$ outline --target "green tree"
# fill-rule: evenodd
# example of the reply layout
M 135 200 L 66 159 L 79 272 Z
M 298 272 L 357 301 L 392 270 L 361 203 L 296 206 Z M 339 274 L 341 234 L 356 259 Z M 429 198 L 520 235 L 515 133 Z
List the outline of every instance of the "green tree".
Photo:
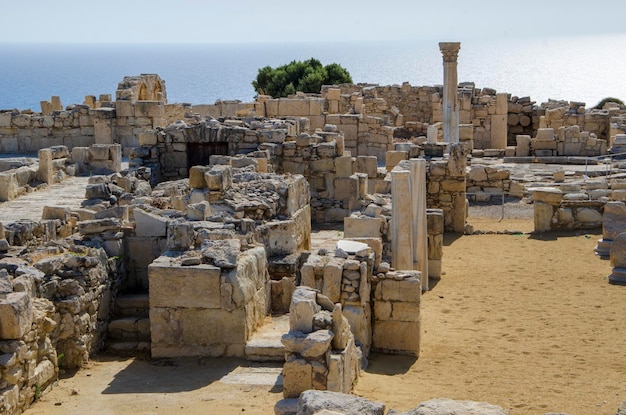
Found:
M 625 105 L 623 104 L 625 103 L 621 100 L 617 98 L 611 97 L 607 97 L 603 99 L 593 108 L 598 109 L 602 109 L 607 102 L 612 102 L 617 103 L 621 106 Z
M 320 93 L 322 85 L 330 85 L 344 83 L 352 83 L 352 79 L 348 71 L 339 64 L 334 63 L 324 66 L 318 59 L 312 58 L 305 61 L 293 61 L 288 64 L 274 68 L 267 66 L 259 69 L 256 79 L 251 83 L 258 94 L 269 95 L 276 98 L 283 97 L 296 93 L 298 91 L 308 93 Z

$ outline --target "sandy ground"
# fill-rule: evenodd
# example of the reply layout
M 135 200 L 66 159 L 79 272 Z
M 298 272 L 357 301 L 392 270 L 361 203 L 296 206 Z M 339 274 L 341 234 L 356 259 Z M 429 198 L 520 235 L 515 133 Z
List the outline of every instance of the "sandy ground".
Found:
M 626 287 L 608 285 L 607 278 L 611 269 L 609 263 L 596 257 L 592 251 L 600 234 L 580 232 L 541 235 L 480 235 L 457 237 L 448 234 L 444 251 L 444 276 L 431 291 L 424 294 L 422 305 L 422 347 L 419 359 L 402 356 L 373 355 L 355 390 L 358 395 L 385 402 L 389 408 L 408 410 L 422 401 L 438 397 L 486 401 L 510 409 L 510 415 L 541 414 L 564 411 L 572 415 L 614 414 L 620 403 L 626 399 Z M 246 362 L 229 359 L 195 359 L 155 361 L 148 360 L 99 358 L 73 376 L 62 380 L 25 414 L 31 415 L 84 414 L 272 414 L 274 403 L 282 397 L 277 381 L 277 368 L 263 370 L 245 366 Z M 498 220 L 473 218 L 470 222 L 479 230 L 532 230 L 532 220 Z M 255 386 L 238 381 L 237 373 L 261 371 Z

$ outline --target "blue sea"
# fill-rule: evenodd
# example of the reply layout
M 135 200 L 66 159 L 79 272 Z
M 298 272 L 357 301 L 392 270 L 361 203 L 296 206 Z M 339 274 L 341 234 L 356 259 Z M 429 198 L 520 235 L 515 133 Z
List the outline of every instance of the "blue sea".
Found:
M 384 85 L 397 84 L 407 81 L 414 85 L 434 85 L 443 83 L 442 57 L 436 41 L 420 41 L 253 44 L 162 44 L 137 45 L 33 44 L 0 44 L 0 109 L 27 109 L 40 110 L 40 101 L 59 94 L 64 105 L 82 103 L 85 95 L 114 94 L 118 83 L 127 75 L 155 72 L 165 79 L 169 102 L 183 102 L 195 104 L 208 104 L 220 99 L 250 101 L 256 96 L 251 84 L 260 67 L 281 65 L 292 61 L 316 57 L 324 64 L 336 62 L 348 69 L 354 81 Z M 495 40 L 470 40 L 462 42 L 458 67 L 458 80 L 474 82 L 477 87 L 487 87 L 519 96 L 528 96 L 540 103 L 552 98 L 586 102 L 589 108 L 608 95 L 626 100 L 626 34 L 597 36 L 542 38 L 503 38 Z

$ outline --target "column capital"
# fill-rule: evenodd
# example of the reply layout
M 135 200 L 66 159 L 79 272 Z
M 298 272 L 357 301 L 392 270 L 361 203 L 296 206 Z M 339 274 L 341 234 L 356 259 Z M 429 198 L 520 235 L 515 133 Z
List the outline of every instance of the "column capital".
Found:
M 460 48 L 460 42 L 440 42 L 439 47 L 442 54 L 444 63 L 447 62 L 457 62 L 458 55 Z

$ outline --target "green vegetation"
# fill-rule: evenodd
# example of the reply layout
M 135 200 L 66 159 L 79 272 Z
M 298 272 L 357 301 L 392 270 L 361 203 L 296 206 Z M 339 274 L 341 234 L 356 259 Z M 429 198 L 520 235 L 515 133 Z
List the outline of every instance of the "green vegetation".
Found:
M 324 66 L 316 58 L 312 58 L 306 61 L 292 61 L 291 63 L 274 68 L 267 66 L 259 69 L 256 79 L 252 83 L 256 92 L 261 95 L 269 95 L 275 98 L 288 96 L 297 92 L 312 93 L 320 93 L 322 85 L 330 85 L 344 83 L 352 83 L 351 77 L 347 70 L 338 64 L 334 63 Z
M 624 102 L 621 100 L 617 98 L 611 97 L 607 97 L 603 99 L 593 108 L 598 109 L 602 109 L 604 105 L 608 102 L 613 102 L 617 103 L 622 106 L 624 105 Z

